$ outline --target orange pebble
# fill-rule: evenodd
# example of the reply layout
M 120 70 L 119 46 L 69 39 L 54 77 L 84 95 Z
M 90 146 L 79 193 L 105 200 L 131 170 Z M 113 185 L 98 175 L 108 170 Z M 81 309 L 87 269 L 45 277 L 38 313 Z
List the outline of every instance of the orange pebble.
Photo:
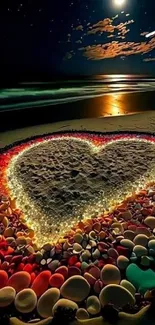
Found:
M 61 274 L 56 273 L 52 275 L 49 280 L 49 283 L 51 287 L 60 288 L 64 282 L 64 276 Z
M 49 271 L 42 271 L 35 279 L 31 287 L 34 291 L 38 297 L 42 295 L 48 288 L 49 284 L 49 280 L 51 276 L 51 272 Z
M 8 275 L 5 271 L 1 270 L 0 271 L 0 289 L 6 286 L 8 279 Z
M 31 278 L 29 273 L 27 272 L 22 271 L 18 272 L 12 275 L 9 279 L 7 283 L 7 286 L 13 287 L 16 291 L 17 292 L 18 292 L 26 288 L 28 288 L 31 282 Z

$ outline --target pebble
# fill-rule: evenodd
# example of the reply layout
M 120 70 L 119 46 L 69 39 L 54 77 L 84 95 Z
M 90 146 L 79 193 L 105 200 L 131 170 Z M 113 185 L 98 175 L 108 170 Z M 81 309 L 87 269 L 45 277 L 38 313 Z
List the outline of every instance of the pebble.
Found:
M 37 310 L 39 315 L 43 318 L 47 318 L 52 316 L 52 311 L 53 307 L 57 301 L 58 301 L 60 297 L 60 293 L 59 289 L 55 288 L 50 288 L 52 289 L 49 289 L 39 298 L 37 306 Z
M 94 296 L 89 296 L 87 299 L 86 303 L 86 307 L 87 311 L 90 315 L 94 315 L 93 316 L 98 314 L 101 310 L 101 305 L 99 300 L 98 297 Z
M 48 288 L 49 284 L 49 280 L 51 276 L 51 272 L 49 271 L 42 271 L 35 279 L 31 287 L 32 291 L 33 289 L 37 296 L 37 297 L 41 296 Z
M 121 281 L 120 285 L 127 289 L 133 296 L 135 296 L 136 290 L 136 289 L 132 284 L 132 283 L 124 279 L 124 280 Z
M 74 266 L 70 266 L 68 269 L 68 277 L 70 277 L 76 275 L 81 275 L 81 271 L 78 267 Z
M 48 264 L 48 268 L 53 272 L 58 268 L 60 264 L 59 260 L 53 260 L 52 262 Z
M 129 259 L 126 257 L 122 255 L 120 255 L 117 259 L 117 266 L 118 266 L 120 270 L 122 270 L 126 269 L 129 263 Z
M 63 285 L 64 281 L 64 276 L 61 274 L 56 273 L 52 275 L 49 280 L 49 285 L 52 287 L 59 288 Z
M 12 304 L 15 298 L 16 292 L 14 288 L 7 286 L 4 288 L 0 289 L 0 307 L 3 308 L 1 307 L 6 307 Z
M 55 271 L 55 273 L 58 273 L 63 275 L 65 279 L 68 277 L 68 268 L 65 266 L 62 266 L 58 267 Z
M 131 282 L 139 292 L 143 295 L 144 295 L 147 290 L 152 290 L 150 289 L 155 288 L 155 273 L 153 270 L 149 269 L 148 269 L 145 271 L 144 271 L 137 266 L 138 265 L 131 263 L 126 270 L 126 276 L 129 282 Z
M 53 317 L 55 313 L 59 307 L 65 308 L 69 308 L 73 310 L 78 310 L 78 305 L 74 302 L 68 299 L 59 299 L 55 304 L 53 307 L 52 311 Z
M 81 244 L 83 240 L 83 235 L 79 233 L 76 233 L 73 238 L 75 243 Z
M 109 256 L 115 259 L 117 259 L 117 258 L 119 255 L 116 249 L 112 248 L 110 248 L 110 250 L 109 248 L 107 252 Z
M 148 244 L 149 249 L 151 249 L 155 251 L 155 240 L 150 240 Z
M 139 234 L 143 234 L 147 236 L 148 238 L 151 234 L 150 231 L 148 231 L 150 230 L 145 227 L 137 227 L 136 229 L 136 233 Z
M 82 261 L 86 261 L 87 262 L 91 257 L 91 252 L 90 254 L 89 250 L 86 250 L 81 254 L 80 259 Z
M 103 288 L 100 293 L 99 298 L 101 305 L 104 306 L 108 304 L 112 304 L 116 307 L 122 307 L 128 305 L 126 304 L 133 305 L 134 305 L 135 301 L 135 299 L 131 293 L 125 288 L 119 285 L 114 284 L 110 284 Z
M 124 233 L 124 238 L 129 240 L 133 241 L 133 240 L 135 237 L 135 232 L 131 230 L 126 230 Z
M 140 256 L 147 255 L 148 254 L 148 250 L 144 247 L 140 245 L 136 245 L 133 250 L 133 251 L 136 255 L 138 257 L 142 257 Z
M 92 254 L 93 259 L 98 259 L 100 256 L 100 251 L 97 249 L 95 249 L 95 250 Z
M 98 295 L 103 287 L 103 282 L 99 279 L 95 282 L 94 287 L 95 294 L 96 292 Z
M 96 279 L 100 278 L 100 269 L 98 267 L 94 266 L 93 266 L 89 269 L 88 273 L 89 273 Z
M 138 234 L 134 239 L 133 241 L 135 245 L 140 245 L 146 247 L 148 243 L 148 237 L 146 235 L 142 234 Z
M 76 317 L 78 320 L 84 320 L 89 319 L 89 315 L 86 309 L 82 308 L 80 308 L 77 310 Z
M 143 256 L 142 255 L 140 264 L 144 266 L 149 267 L 150 265 L 150 260 L 148 256 Z
M 125 221 L 128 221 L 132 219 L 132 215 L 130 211 L 124 211 L 126 212 L 122 212 L 119 217 L 123 218 Z
M 24 289 L 28 288 L 31 282 L 31 277 L 29 273 L 24 271 L 19 271 L 21 272 L 18 272 L 12 275 L 9 279 L 7 283 L 7 286 L 13 287 L 16 291 L 17 292 L 19 292 Z
M 94 285 L 96 281 L 96 280 L 97 279 L 90 274 L 86 272 L 84 273 L 84 277 L 92 287 Z
M 76 243 L 73 245 L 73 254 L 80 254 L 83 250 L 83 248 L 80 244 Z
M 26 238 L 23 236 L 21 236 L 16 239 L 17 246 L 21 246 L 19 245 L 23 246 L 27 244 Z
M 23 314 L 32 312 L 35 308 L 37 304 L 37 297 L 35 293 L 32 289 L 24 289 L 17 294 L 15 298 L 15 306 L 18 311 Z
M 127 239 L 122 239 L 120 242 L 121 245 L 131 250 L 133 249 L 135 245 L 134 244 L 131 240 Z
M 149 216 L 146 218 L 145 217 L 144 223 L 153 230 L 155 227 L 155 217 Z
M 71 278 L 67 279 L 63 285 L 62 286 L 60 291 L 62 296 L 65 298 L 78 302 L 83 301 L 88 295 L 90 291 L 90 286 L 87 280 L 85 279 L 81 276 L 72 276 Z
M 100 276 L 102 281 L 103 281 L 104 284 L 119 284 L 121 279 L 121 277 L 119 269 L 115 266 L 110 264 L 107 264 L 102 268 Z
M 3 234 L 4 237 L 12 237 L 14 233 L 14 229 L 10 227 L 6 228 Z
M 129 249 L 122 246 L 117 246 L 117 248 L 116 249 L 119 255 L 123 255 L 127 257 L 129 256 Z
M 8 275 L 4 270 L 0 270 L 0 289 L 6 286 L 8 279 Z

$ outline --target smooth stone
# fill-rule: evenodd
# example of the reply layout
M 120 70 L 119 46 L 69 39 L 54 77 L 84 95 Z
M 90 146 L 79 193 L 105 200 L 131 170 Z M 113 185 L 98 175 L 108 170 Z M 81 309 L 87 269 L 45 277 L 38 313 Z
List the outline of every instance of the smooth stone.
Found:
M 85 279 L 81 276 L 72 276 L 71 278 L 67 279 L 60 289 L 61 295 L 65 298 L 78 302 L 83 301 L 88 295 L 90 291 L 90 286 L 87 280 Z
M 86 309 L 82 308 L 80 308 L 77 310 L 76 317 L 78 320 L 84 320 L 89 319 L 89 315 Z
M 80 254 L 82 252 L 83 248 L 80 244 L 76 243 L 73 245 L 73 254 Z
M 3 234 L 4 237 L 12 237 L 14 233 L 14 229 L 10 227 L 6 228 Z
M 140 264 L 144 266 L 148 266 L 146 267 L 150 266 L 150 260 L 148 256 L 143 256 L 142 255 Z
M 149 237 L 151 233 L 150 232 L 148 228 L 144 227 L 137 227 L 136 230 L 136 234 L 143 234 L 147 236 L 148 237 Z
M 24 271 L 20 271 L 12 275 L 9 279 L 7 283 L 7 286 L 13 287 L 16 291 L 17 292 L 19 292 L 24 289 L 28 288 L 31 282 L 31 277 L 29 273 Z
M 15 298 L 16 292 L 14 288 L 12 287 L 7 286 L 4 288 L 0 289 L 0 306 L 1 308 L 6 307 L 12 304 Z
M 120 267 L 118 268 L 122 270 L 126 269 L 129 263 L 129 259 L 126 257 L 122 255 L 120 255 L 117 259 L 117 266 Z
M 94 266 L 93 266 L 89 269 L 88 273 L 89 273 L 96 279 L 100 278 L 100 269 L 98 267 Z
M 148 244 L 149 249 L 151 249 L 155 251 L 155 240 L 153 239 L 149 241 Z
M 80 257 L 81 261 L 83 261 L 87 262 L 91 257 L 91 252 L 90 254 L 89 250 L 85 250 L 81 255 Z
M 121 224 L 122 223 L 116 222 L 114 222 L 111 226 L 111 228 L 116 229 L 120 230 L 119 231 L 119 232 L 123 232 L 123 228 Z
M 130 230 L 126 230 L 124 233 L 124 239 L 127 239 L 133 241 L 133 240 L 135 237 L 135 232 L 134 232 Z
M 128 221 L 132 219 L 132 215 L 130 211 L 126 211 L 121 213 L 121 218 L 122 218 L 126 221 Z
M 146 218 L 145 217 L 144 223 L 153 230 L 155 227 L 155 217 L 149 216 Z
M 155 256 L 155 250 L 153 249 L 149 249 L 149 253 L 151 256 Z
M 59 299 L 55 304 L 53 307 L 52 311 L 53 317 L 55 313 L 59 307 L 65 308 L 69 308 L 73 310 L 78 310 L 78 305 L 74 302 L 68 299 Z
M 48 288 L 49 284 L 49 280 L 51 276 L 51 272 L 49 271 L 42 271 L 35 279 L 31 287 L 32 289 L 36 293 L 37 297 L 41 296 Z
M 81 271 L 78 267 L 74 266 L 70 266 L 68 269 L 68 277 L 70 277 L 74 275 L 81 275 Z
M 89 266 L 89 264 L 85 262 L 82 262 L 81 265 L 81 270 L 84 270 L 88 268 Z
M 51 250 L 52 246 L 50 243 L 48 243 L 44 245 L 43 248 L 44 250 L 49 252 Z
M 32 312 L 35 308 L 37 304 L 37 297 L 35 293 L 32 289 L 24 289 L 17 294 L 15 298 L 15 306 L 17 310 L 21 313 L 28 313 Z
M 128 305 L 126 304 L 133 305 L 134 305 L 135 301 L 135 299 L 131 293 L 125 288 L 119 285 L 114 284 L 110 284 L 103 288 L 100 293 L 99 298 L 102 306 L 104 306 L 108 304 L 112 304 L 116 307 L 122 307 Z
M 53 272 L 58 268 L 60 264 L 59 260 L 53 260 L 52 262 L 48 264 L 48 268 Z
M 117 259 L 117 258 L 119 255 L 116 249 L 112 248 L 110 248 L 110 250 L 109 248 L 107 252 L 109 256 L 115 259 Z
M 146 235 L 142 234 L 138 234 L 134 239 L 133 241 L 135 244 L 136 245 L 140 245 L 146 247 L 148 243 L 148 237 Z
M 97 315 L 100 311 L 101 309 L 101 305 L 99 300 L 98 297 L 94 296 L 89 296 L 87 299 L 86 304 L 86 308 L 89 314 L 95 316 L 93 315 Z
M 58 300 L 59 300 L 60 296 L 60 290 L 56 288 L 52 288 L 50 289 L 49 289 L 39 298 L 37 306 L 37 310 L 39 315 L 43 318 L 47 318 L 51 316 L 52 316 L 52 311 L 53 307 Z
M 138 257 L 142 257 L 140 256 L 147 255 L 148 254 L 148 250 L 144 247 L 140 245 L 136 245 L 133 250 L 133 251 L 136 255 Z
M 35 260 L 37 264 L 38 262 L 38 265 L 41 261 L 43 257 L 43 254 L 42 253 L 38 251 L 34 256 L 35 256 Z
M 73 238 L 75 243 L 81 244 L 83 240 L 83 235 L 79 233 L 76 233 Z
M 68 278 L 68 268 L 65 266 L 62 266 L 58 267 L 55 271 L 55 273 L 62 274 L 66 280 L 67 276 Z
M 99 294 L 101 291 L 103 287 L 103 282 L 99 279 L 95 282 L 94 287 L 94 289 L 95 293 Z
M 139 292 L 143 295 L 144 295 L 147 290 L 152 290 L 150 289 L 155 288 L 155 273 L 153 270 L 149 269 L 145 271 L 144 271 L 137 266 L 138 265 L 131 263 L 126 270 L 126 276 L 129 282 L 131 282 Z
M 19 245 L 23 246 L 27 245 L 27 242 L 25 237 L 23 236 L 21 236 L 16 239 L 17 246 L 21 246 Z
M 120 243 L 122 246 L 127 248 L 131 250 L 133 249 L 135 245 L 131 240 L 127 239 L 122 239 L 120 242 Z
M 93 259 L 98 259 L 100 256 L 100 252 L 97 248 L 92 254 Z
M 97 279 L 90 274 L 86 272 L 84 273 L 84 277 L 92 287 L 94 285 L 96 281 L 96 280 Z
M 2 270 L 0 270 L 0 289 L 6 286 L 8 279 L 8 275 L 6 271 Z
M 64 276 L 61 274 L 56 273 L 52 275 L 49 280 L 49 285 L 52 287 L 59 288 L 63 285 L 64 281 Z
M 102 281 L 103 281 L 104 284 L 119 284 L 121 279 L 121 275 L 119 270 L 116 266 L 109 264 L 107 264 L 102 268 L 100 276 Z
M 133 296 L 135 296 L 136 290 L 136 289 L 132 284 L 132 283 L 126 280 L 122 280 L 120 284 L 122 286 L 128 290 Z
M 102 226 L 101 223 L 97 222 L 93 224 L 93 230 L 98 233 L 100 232 Z

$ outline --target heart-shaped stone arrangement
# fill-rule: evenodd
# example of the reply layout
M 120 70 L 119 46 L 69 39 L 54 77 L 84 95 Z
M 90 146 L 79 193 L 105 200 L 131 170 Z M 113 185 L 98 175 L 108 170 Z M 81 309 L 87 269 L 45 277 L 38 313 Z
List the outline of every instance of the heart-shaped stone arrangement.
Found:
M 50 235 L 53 239 L 60 236 L 79 220 L 83 219 L 83 216 L 92 217 L 103 211 L 103 207 L 107 207 L 111 199 L 123 199 L 133 188 L 138 186 L 140 180 L 144 177 L 144 182 L 152 176 L 155 164 L 155 145 L 151 143 L 136 138 L 131 141 L 126 139 L 110 142 L 111 138 L 109 136 L 109 144 L 95 148 L 91 141 L 64 136 L 64 138 L 51 139 L 38 144 L 34 144 L 18 155 L 13 162 L 10 163 L 8 177 L 8 184 L 12 190 L 12 194 L 17 197 L 18 206 L 22 209 L 27 217 L 27 220 L 35 230 L 37 236 L 42 243 L 46 242 Z

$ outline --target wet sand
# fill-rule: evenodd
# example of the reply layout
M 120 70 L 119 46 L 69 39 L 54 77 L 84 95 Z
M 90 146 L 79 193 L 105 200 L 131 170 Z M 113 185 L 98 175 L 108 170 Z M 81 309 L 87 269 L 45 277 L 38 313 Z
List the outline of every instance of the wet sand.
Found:
M 0 131 L 5 131 L 10 129 L 14 129 L 42 124 L 51 123 L 70 120 L 88 118 L 99 118 L 107 116 L 117 116 L 124 114 L 132 114 L 136 112 L 147 112 L 150 110 L 155 110 L 155 92 L 151 91 L 150 92 L 140 93 L 114 93 L 112 94 L 94 98 L 65 104 L 42 107 L 34 107 L 9 111 L 0 111 Z

